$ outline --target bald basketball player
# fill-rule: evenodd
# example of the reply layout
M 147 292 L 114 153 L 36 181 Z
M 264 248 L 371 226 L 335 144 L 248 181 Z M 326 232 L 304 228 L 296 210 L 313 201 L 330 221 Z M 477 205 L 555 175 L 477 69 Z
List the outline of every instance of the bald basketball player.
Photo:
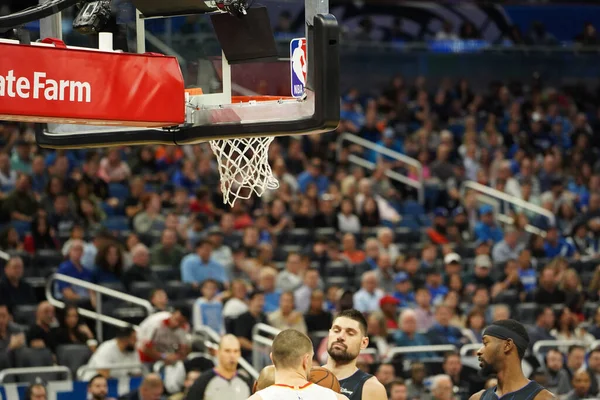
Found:
M 279 333 L 274 339 L 270 356 L 275 368 L 275 383 L 268 387 L 253 394 L 248 400 L 348 400 L 342 395 L 337 393 L 332 390 L 312 383 L 308 381 L 314 355 L 312 342 L 304 333 L 294 329 L 287 329 Z
M 496 374 L 498 382 L 496 386 L 481 391 L 471 396 L 470 400 L 497 400 L 505 396 L 511 400 L 538 400 L 557 399 L 554 395 L 537 383 L 526 378 L 522 370 L 522 361 L 530 340 L 527 332 L 523 325 L 517 321 L 508 319 L 496 321 L 488 326 L 483 333 L 483 345 L 477 352 L 481 369 L 480 373 L 483 377 Z
M 329 356 L 327 363 L 324 367 L 330 370 L 338 378 L 341 388 L 341 393 L 345 395 L 351 400 L 387 400 L 386 388 L 372 375 L 363 372 L 356 367 L 357 359 L 361 350 L 365 349 L 369 343 L 367 335 L 367 322 L 362 313 L 353 309 L 340 312 L 336 317 L 329 332 L 327 348 Z
M 275 368 L 272 364 L 263 368 L 260 373 L 258 379 L 254 382 L 253 393 L 255 393 L 260 390 L 262 390 L 274 384 L 275 382 Z

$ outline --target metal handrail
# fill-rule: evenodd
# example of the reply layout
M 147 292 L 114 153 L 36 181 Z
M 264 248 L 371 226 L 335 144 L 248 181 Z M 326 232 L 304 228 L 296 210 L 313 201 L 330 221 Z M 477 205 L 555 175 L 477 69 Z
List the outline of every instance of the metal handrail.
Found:
M 464 198 L 467 189 L 473 190 L 494 198 L 510 203 L 518 207 L 529 211 L 533 213 L 547 217 L 553 226 L 555 223 L 555 215 L 550 211 L 512 195 L 507 194 L 501 191 L 497 190 L 473 181 L 465 181 L 461 186 L 461 197 Z
M 418 200 L 420 204 L 424 204 L 425 197 L 423 179 L 423 166 L 419 161 L 413 158 L 392 150 L 350 133 L 345 133 L 340 135 L 337 141 L 337 158 L 341 158 L 341 153 L 343 149 L 342 145 L 345 140 L 358 145 L 414 167 L 417 169 L 418 180 L 416 181 L 395 171 L 387 169 L 384 174 L 391 179 L 416 189 L 418 193 Z M 374 170 L 377 168 L 377 164 L 351 153 L 348 157 L 348 161 L 367 169 Z
M 204 325 L 202 325 L 196 329 L 194 333 L 199 333 L 206 334 L 213 342 L 217 344 L 221 341 L 221 337 L 215 330 L 208 326 Z
M 497 221 L 503 224 L 510 225 L 514 225 L 515 221 L 511 216 L 499 213 L 501 208 L 500 201 L 496 198 L 482 193 L 478 193 L 476 198 L 478 202 L 484 203 L 492 206 L 495 217 Z M 526 232 L 544 237 L 546 236 L 546 232 L 528 223 L 524 228 Z
M 268 347 L 272 345 L 272 339 L 268 337 L 261 335 L 260 332 L 264 332 L 270 335 L 275 336 L 282 331 L 269 325 L 262 323 L 257 323 L 252 329 L 252 366 L 256 369 L 261 369 L 261 356 L 264 356 L 259 349 L 258 346 L 266 346 Z
M 0 371 L 0 384 L 4 384 L 4 380 L 7 376 L 18 375 L 29 375 L 33 374 L 54 373 L 54 372 L 63 373 L 67 376 L 67 381 L 72 381 L 72 375 L 71 371 L 68 367 L 64 366 L 47 366 L 45 367 L 39 367 L 17 368 L 8 368 Z
M 102 314 L 102 299 L 101 294 L 144 307 L 149 315 L 153 313 L 154 309 L 151 303 L 147 300 L 136 297 L 122 292 L 68 276 L 63 274 L 55 273 L 50 276 L 47 281 L 45 291 L 46 297 L 49 303 L 56 307 L 61 308 L 65 308 L 65 303 L 55 298 L 53 294 L 53 284 L 55 280 L 61 281 L 82 287 L 95 292 L 96 298 L 96 311 L 93 311 L 78 307 L 78 313 L 82 316 L 96 320 L 96 339 L 102 342 L 102 324 L 105 323 L 124 328 L 133 325 L 124 321 Z
M 395 354 L 419 353 L 442 352 L 456 352 L 457 348 L 453 345 L 426 345 L 422 346 L 415 346 L 397 347 L 393 347 L 389 352 L 386 359 L 391 360 Z
M 253 343 L 256 343 L 265 346 L 272 346 L 273 340 L 271 339 L 266 338 L 262 336 L 257 335 L 252 337 L 254 338 L 252 339 Z
M 78 380 L 82 380 L 85 373 L 89 371 L 108 370 L 112 371 L 115 370 L 132 370 L 137 369 L 141 370 L 143 374 L 150 372 L 148 368 L 145 364 L 141 363 L 126 363 L 128 364 L 112 365 L 107 365 L 89 366 L 89 364 L 86 364 L 77 369 L 76 374 Z
M 259 324 L 255 324 L 252 330 L 252 336 L 258 335 L 258 331 L 263 331 L 275 336 L 281 332 L 281 330 L 273 327 L 269 325 L 262 323 L 257 323 Z
M 480 349 L 483 345 L 482 343 L 470 343 L 472 344 L 467 344 L 463 345 L 460 349 L 460 353 L 459 353 L 461 357 L 465 357 L 469 356 L 469 352 L 475 350 L 475 351 Z
M 580 345 L 585 347 L 585 343 L 581 340 L 538 340 L 533 346 L 532 351 L 534 356 L 543 367 L 546 368 L 545 365 L 544 355 L 540 351 L 541 348 L 546 347 L 556 347 L 563 346 Z
M 541 348 L 546 347 L 554 347 L 563 346 L 580 345 L 585 346 L 585 343 L 581 340 L 539 340 L 534 344 L 532 349 L 534 354 L 539 354 Z

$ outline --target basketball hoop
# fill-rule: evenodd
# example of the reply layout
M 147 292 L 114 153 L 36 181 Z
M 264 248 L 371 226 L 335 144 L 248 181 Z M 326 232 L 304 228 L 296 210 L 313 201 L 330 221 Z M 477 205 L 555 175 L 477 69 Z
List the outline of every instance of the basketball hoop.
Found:
M 221 189 L 223 193 L 223 202 L 233 207 L 237 199 L 249 199 L 253 193 L 260 197 L 269 189 L 273 190 L 279 188 L 279 183 L 272 173 L 268 158 L 268 149 L 275 137 L 254 137 L 250 138 L 227 139 L 210 141 L 210 145 L 217 159 L 221 181 Z
M 261 137 L 252 137 L 214 140 L 209 141 L 212 150 L 217 160 L 221 183 L 221 188 L 223 195 L 223 203 L 233 207 L 237 199 L 247 200 L 254 194 L 260 198 L 268 190 L 274 190 L 279 188 L 279 181 L 273 174 L 269 161 L 269 147 L 275 138 L 274 136 L 265 136 Z M 297 101 L 288 97 L 266 96 L 232 96 L 232 104 L 252 106 L 258 102 L 281 101 L 288 100 Z

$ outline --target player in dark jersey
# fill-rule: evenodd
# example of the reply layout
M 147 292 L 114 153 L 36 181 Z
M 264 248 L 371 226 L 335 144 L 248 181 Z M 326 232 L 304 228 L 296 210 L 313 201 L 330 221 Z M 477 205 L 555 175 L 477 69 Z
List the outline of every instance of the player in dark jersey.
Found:
M 329 332 L 327 347 L 329 357 L 327 363 L 324 367 L 330 370 L 338 378 L 341 388 L 341 393 L 351 400 L 387 400 L 387 395 L 384 386 L 372 375 L 363 372 L 356 367 L 357 358 L 361 350 L 368 346 L 369 340 L 366 333 L 367 329 L 367 323 L 361 312 L 351 309 L 339 313 L 336 317 Z
M 514 320 L 498 320 L 488 326 L 483 333 L 483 345 L 477 352 L 481 369 L 480 373 L 484 376 L 496 374 L 498 382 L 497 386 L 479 392 L 471 396 L 470 400 L 497 400 L 501 398 L 508 400 L 543 400 L 556 398 L 553 394 L 535 382 L 528 379 L 524 376 L 521 365 L 526 350 L 529 344 L 529 337 L 526 330 L 522 324 Z

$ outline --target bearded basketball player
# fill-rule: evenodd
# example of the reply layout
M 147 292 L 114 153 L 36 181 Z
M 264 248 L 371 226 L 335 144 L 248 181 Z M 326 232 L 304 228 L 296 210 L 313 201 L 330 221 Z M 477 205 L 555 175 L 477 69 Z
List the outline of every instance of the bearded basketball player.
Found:
M 365 373 L 357 368 L 356 364 L 360 351 L 366 348 L 370 342 L 367 336 L 367 322 L 362 314 L 358 310 L 351 309 L 343 311 L 336 316 L 328 335 L 327 351 L 329 355 L 327 363 L 324 367 L 331 371 L 338 378 L 341 388 L 341 393 L 345 395 L 351 400 L 387 400 L 387 395 L 384 386 L 372 375 Z
M 530 340 L 527 331 L 521 323 L 511 319 L 497 321 L 486 327 L 483 333 L 483 345 L 477 352 L 481 369 L 479 373 L 483 376 L 496 375 L 498 382 L 496 386 L 481 391 L 471 396 L 470 400 L 496 400 L 503 398 L 510 400 L 539 400 L 556 399 L 554 395 L 537 383 L 526 378 L 523 373 L 521 363 Z
M 314 355 L 313 345 L 309 337 L 295 329 L 287 329 L 279 333 L 273 340 L 271 356 L 274 365 L 275 383 L 253 394 L 248 400 L 348 400 L 342 395 L 337 393 L 332 390 L 312 383 L 308 381 Z

